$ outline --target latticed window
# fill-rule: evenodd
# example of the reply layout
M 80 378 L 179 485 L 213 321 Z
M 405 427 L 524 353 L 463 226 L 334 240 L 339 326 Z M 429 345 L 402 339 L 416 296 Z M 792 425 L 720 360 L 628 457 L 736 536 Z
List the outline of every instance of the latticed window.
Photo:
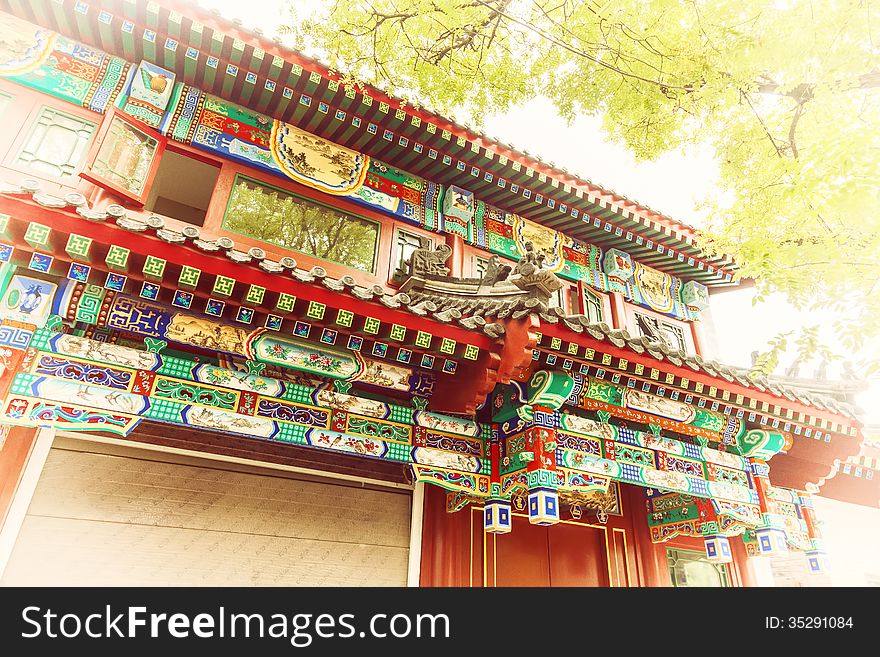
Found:
M 680 326 L 674 323 L 665 321 L 661 319 L 640 313 L 634 313 L 636 324 L 636 330 L 640 336 L 659 338 L 663 340 L 670 348 L 679 350 L 686 353 L 692 351 L 685 337 L 684 329 Z
M 563 286 L 563 287 L 551 294 L 548 304 L 550 308 L 555 307 L 565 308 L 565 298 L 567 291 L 567 286 Z
M 94 143 L 88 154 L 81 177 L 115 194 L 126 198 L 135 205 L 143 206 L 147 200 L 150 188 L 155 177 L 168 140 L 154 129 L 116 109 L 112 109 L 106 114 Z
M 488 259 L 480 257 L 475 257 L 475 278 L 482 278 L 486 273 L 488 266 Z
M 603 308 L 603 304 L 600 296 L 596 293 L 584 286 L 583 301 L 584 308 L 583 313 L 591 323 L 595 323 L 603 321 L 604 317 Z
M 156 138 L 132 125 L 121 117 L 114 117 L 110 124 L 109 129 L 98 151 L 91 170 L 94 175 L 99 176 L 135 196 L 143 195 L 153 161 L 158 155 L 159 143 Z
M 710 562 L 702 552 L 667 548 L 667 561 L 672 585 L 676 587 L 731 587 L 728 569 L 725 564 L 715 564 Z
M 90 140 L 96 129 L 95 123 L 62 112 L 50 107 L 43 107 L 15 159 L 15 164 L 39 173 L 59 178 L 68 178 L 74 176 L 85 155 Z M 0 99 L 0 113 L 5 108 Z
M 403 230 L 398 230 L 395 248 L 395 259 L 396 269 L 401 272 L 406 272 L 406 262 L 416 249 L 429 247 L 433 244 L 429 238 L 411 233 Z

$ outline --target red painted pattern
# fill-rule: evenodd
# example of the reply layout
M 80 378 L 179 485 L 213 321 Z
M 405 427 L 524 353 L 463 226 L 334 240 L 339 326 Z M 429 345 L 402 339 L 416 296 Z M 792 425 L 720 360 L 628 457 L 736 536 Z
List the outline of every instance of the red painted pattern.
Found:
M 242 391 L 241 390 L 236 413 L 248 415 L 254 415 L 256 409 L 258 396 L 254 393 L 249 391 Z
M 155 373 L 151 371 L 141 370 L 137 370 L 135 373 L 134 382 L 130 391 L 135 394 L 149 395 L 152 389 L 153 383 L 155 379 Z
M 346 411 L 337 409 L 333 409 L 331 419 L 331 429 L 340 432 L 345 432 L 347 428 L 347 423 L 348 415 Z
M 567 247 L 563 247 L 563 255 L 564 259 L 573 263 L 579 264 L 585 266 L 589 265 L 586 255 L 582 253 Z
M 269 133 L 265 130 L 260 129 L 210 111 L 206 109 L 202 113 L 199 119 L 199 123 L 217 131 L 234 136 L 258 145 L 265 147 L 269 147 Z
M 490 219 L 486 219 L 485 224 L 487 232 L 499 234 L 508 238 L 513 238 L 512 230 L 512 226 L 496 221 Z

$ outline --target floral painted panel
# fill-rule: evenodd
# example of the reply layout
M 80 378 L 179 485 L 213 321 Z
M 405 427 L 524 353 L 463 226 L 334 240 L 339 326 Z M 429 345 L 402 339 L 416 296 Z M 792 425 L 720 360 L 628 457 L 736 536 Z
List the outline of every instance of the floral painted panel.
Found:
M 282 392 L 282 384 L 278 381 L 271 378 L 252 375 L 239 371 L 223 368 L 208 364 L 199 365 L 192 371 L 196 381 L 239 390 L 243 390 L 266 395 L 279 396 Z
M 299 343 L 270 336 L 259 336 L 252 346 L 252 353 L 259 360 L 279 365 L 334 378 L 350 379 L 363 371 L 363 367 L 352 354 L 319 349 L 307 343 Z
M 415 422 L 420 426 L 428 428 L 471 437 L 476 437 L 481 435 L 482 431 L 481 425 L 473 420 L 443 415 L 427 411 L 417 411 L 414 415 Z
M 308 444 L 318 447 L 368 456 L 381 457 L 387 453 L 388 449 L 386 444 L 381 440 L 367 437 L 357 436 L 331 431 L 311 429 L 306 434 Z

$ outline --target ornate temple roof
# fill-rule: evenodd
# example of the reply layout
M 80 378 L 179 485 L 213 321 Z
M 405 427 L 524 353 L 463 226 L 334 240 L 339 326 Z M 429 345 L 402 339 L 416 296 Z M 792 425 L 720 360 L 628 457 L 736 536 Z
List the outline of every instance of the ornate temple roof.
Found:
M 609 248 L 623 249 L 645 264 L 713 286 L 735 285 L 736 263 L 727 255 L 708 257 L 697 244 L 697 230 L 619 194 L 462 125 L 369 86 L 357 91 L 340 83 L 342 76 L 326 65 L 287 48 L 210 10 L 175 0 L 148 3 L 128 1 L 106 5 L 81 0 L 75 3 L 73 20 L 60 4 L 51 0 L 16 3 L 0 0 L 0 9 L 134 62 L 144 59 L 174 71 L 180 79 L 224 99 L 242 103 L 256 110 L 373 157 L 394 161 L 399 168 L 444 184 L 455 184 L 505 211 L 517 213 L 576 238 Z
M 678 401 L 689 406 L 797 435 L 788 452 L 773 459 L 775 480 L 795 489 L 828 476 L 834 462 L 858 453 L 861 426 L 851 405 L 822 390 L 804 390 L 796 380 L 748 376 L 748 372 L 672 348 L 662 339 L 640 337 L 550 305 L 555 275 L 525 257 L 492 280 L 453 278 L 440 265 L 431 271 L 409 271 L 398 291 L 351 275 L 332 277 L 320 265 L 306 269 L 270 245 L 263 249 L 180 222 L 111 205 L 93 210 L 78 192 L 60 198 L 43 192 L 35 181 L 27 181 L 0 186 L 0 224 L 18 259 L 51 253 L 59 276 L 75 264 L 103 275 L 120 270 L 134 282 L 150 281 L 170 299 L 180 293 L 208 304 L 219 279 L 247 285 L 248 295 L 225 295 L 217 318 L 240 321 L 234 311 L 248 310 L 256 328 L 279 329 L 313 319 L 320 329 L 341 334 L 358 332 L 352 325 L 325 319 L 323 305 L 383 324 L 381 340 L 395 340 L 395 328 L 411 337 L 395 346 L 416 355 L 422 346 L 412 336 L 424 332 L 444 337 L 425 349 L 445 361 L 438 377 L 437 398 L 459 394 L 463 382 L 474 383 L 447 413 L 473 412 L 497 383 L 511 380 L 514 360 L 523 372 L 534 366 L 564 370 Z M 1 9 L 135 62 L 144 59 L 173 70 L 180 81 L 278 119 L 431 180 L 461 187 L 487 202 L 603 248 L 623 250 L 640 263 L 708 285 L 731 285 L 735 265 L 725 258 L 706 258 L 695 244 L 695 231 L 636 203 L 435 114 L 418 110 L 373 88 L 361 93 L 343 88 L 336 73 L 317 62 L 265 40 L 203 10 L 170 0 L 159 3 L 118 2 L 108 9 L 79 0 L 71 17 L 59 3 L 48 0 L 14 4 L 0 0 Z M 205 274 L 185 291 L 179 290 L 183 264 Z M 132 252 L 127 268 L 114 268 L 108 248 Z M 95 243 L 91 258 L 71 250 L 73 237 Z M 161 260 L 159 271 L 147 272 L 149 258 Z M 299 313 L 279 301 L 299 298 Z M 316 319 L 310 305 L 322 306 Z

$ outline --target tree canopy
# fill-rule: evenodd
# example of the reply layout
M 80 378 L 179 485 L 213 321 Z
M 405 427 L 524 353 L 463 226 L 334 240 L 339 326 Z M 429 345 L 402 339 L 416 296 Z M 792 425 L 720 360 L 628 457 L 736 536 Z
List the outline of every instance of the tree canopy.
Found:
M 783 291 L 794 305 L 837 310 L 839 343 L 850 356 L 880 338 L 880 53 L 880 6 L 867 0 L 616 0 L 329 0 L 317 16 L 299 16 L 286 28 L 299 48 L 320 50 L 351 84 L 370 83 L 410 100 L 423 99 L 439 112 L 462 114 L 479 126 L 485 117 L 543 95 L 569 120 L 580 114 L 601 114 L 607 136 L 622 142 L 640 158 L 651 158 L 688 144 L 710 144 L 720 165 L 721 185 L 705 199 L 704 250 L 733 254 L 744 276 L 757 279 L 761 292 Z M 815 331 L 801 335 L 796 347 L 806 355 L 822 350 Z M 863 374 L 877 370 L 876 359 L 863 360 Z M 775 342 L 777 355 L 786 340 Z

